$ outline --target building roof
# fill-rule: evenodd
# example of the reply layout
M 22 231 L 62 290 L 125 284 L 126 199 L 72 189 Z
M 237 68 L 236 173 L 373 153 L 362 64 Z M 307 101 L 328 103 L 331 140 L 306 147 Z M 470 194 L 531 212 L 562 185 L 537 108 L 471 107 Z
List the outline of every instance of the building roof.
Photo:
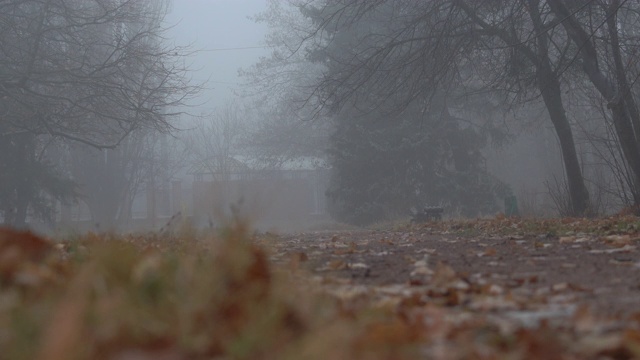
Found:
M 240 155 L 228 157 L 223 163 L 219 158 L 216 165 L 216 159 L 212 158 L 210 163 L 203 163 L 195 164 L 189 172 L 191 174 L 206 174 L 219 173 L 225 171 L 232 173 L 251 171 L 271 170 L 290 171 L 297 171 L 304 170 L 308 171 L 320 169 L 325 169 L 329 168 L 328 164 L 326 160 L 318 157 L 310 157 L 310 156 L 285 159 L 274 161 L 267 161 L 253 157 Z

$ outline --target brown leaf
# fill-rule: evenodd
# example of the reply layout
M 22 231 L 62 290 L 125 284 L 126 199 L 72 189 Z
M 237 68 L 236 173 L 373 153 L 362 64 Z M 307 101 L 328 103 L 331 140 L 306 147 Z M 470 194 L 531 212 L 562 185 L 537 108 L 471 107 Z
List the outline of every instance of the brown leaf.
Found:
M 507 285 L 508 287 L 513 288 L 519 287 L 523 285 L 525 285 L 524 284 L 526 280 L 522 278 L 513 278 L 508 280 Z
M 0 228 L 0 276 L 3 281 L 12 281 L 16 273 L 27 263 L 40 263 L 53 249 L 52 243 L 30 232 L 18 231 L 6 228 Z
M 488 248 L 484 251 L 483 255 L 486 256 L 495 256 L 497 252 L 495 248 Z
M 345 248 L 336 250 L 334 252 L 335 255 L 344 255 L 353 254 L 357 252 L 357 246 L 355 242 L 351 242 L 348 247 L 349 248 L 343 249 Z
M 574 325 L 575 330 L 580 333 L 588 332 L 593 330 L 596 324 L 596 320 L 593 314 L 588 306 L 584 305 L 577 308 L 571 317 L 571 321 Z
M 373 345 L 381 346 L 379 345 L 399 345 L 406 344 L 417 341 L 420 337 L 420 333 L 404 322 L 403 322 L 398 319 L 388 323 L 375 323 L 368 326 L 362 338 L 359 338 L 358 345 L 364 347 L 370 347 Z
M 607 236 L 603 239 L 610 245 L 616 247 L 623 247 L 629 245 L 631 245 L 632 241 L 630 235 L 609 235 L 611 236 Z
M 51 242 L 28 231 L 19 231 L 7 228 L 0 228 L 0 254 L 6 251 L 10 251 L 17 248 L 19 251 L 27 260 L 36 261 L 42 260 L 53 248 L 52 243 Z
M 435 287 L 446 287 L 458 278 L 454 269 L 449 266 L 439 262 L 436 268 L 432 277 L 432 281 Z
M 83 341 L 84 326 L 84 319 L 89 303 L 89 290 L 93 273 L 92 267 L 85 267 L 79 275 L 75 278 L 67 292 L 55 309 L 50 321 L 44 332 L 42 343 L 37 359 L 44 360 L 65 360 L 74 357 Z
M 576 241 L 576 237 L 574 236 L 566 236 L 564 237 L 560 237 L 559 240 L 560 243 L 572 243 Z
M 347 268 L 347 263 L 341 260 L 331 260 L 327 265 L 327 267 L 331 270 L 342 270 Z
M 457 289 L 451 288 L 447 289 L 445 305 L 448 306 L 456 306 L 460 304 L 461 300 L 460 293 Z
M 290 255 L 290 260 L 289 265 L 291 270 L 294 271 L 298 270 L 302 262 L 308 261 L 308 256 L 303 252 L 295 252 Z
M 551 290 L 555 292 L 558 292 L 566 290 L 570 287 L 569 286 L 566 282 L 561 282 L 563 283 L 557 283 L 553 285 L 552 284 Z
M 487 284 L 482 287 L 482 292 L 486 294 L 493 295 L 500 295 L 504 293 L 504 289 L 499 285 L 495 284 Z
M 247 270 L 247 280 L 260 283 L 267 285 L 271 282 L 271 272 L 270 268 L 269 261 L 264 251 L 260 248 L 256 246 L 251 246 L 249 250 L 251 254 L 253 259 L 252 263 Z
M 633 358 L 640 358 L 640 330 L 636 329 L 625 329 L 623 336 L 623 342 L 625 346 L 631 353 Z

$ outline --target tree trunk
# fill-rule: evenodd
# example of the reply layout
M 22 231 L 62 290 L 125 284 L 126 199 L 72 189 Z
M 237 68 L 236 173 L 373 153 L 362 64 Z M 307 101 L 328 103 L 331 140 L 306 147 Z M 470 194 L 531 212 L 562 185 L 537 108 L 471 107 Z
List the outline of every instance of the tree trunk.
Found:
M 619 7 L 619 0 L 614 0 L 610 5 L 610 9 L 607 15 L 607 24 L 608 30 L 611 40 L 611 53 L 614 60 L 615 75 L 618 86 L 617 93 L 614 97 L 609 99 L 609 107 L 612 111 L 614 124 L 620 144 L 626 159 L 634 174 L 634 183 L 636 190 L 640 184 L 640 115 L 627 78 L 627 72 L 622 57 L 618 33 L 618 26 L 616 12 Z M 636 207 L 640 205 L 640 199 L 637 193 L 633 191 L 634 203 Z
M 640 186 L 640 147 L 634 131 L 634 120 L 632 115 L 637 114 L 635 102 L 623 101 L 632 94 L 622 89 L 616 90 L 611 79 L 599 68 L 598 52 L 593 43 L 590 35 L 583 27 L 562 1 L 547 1 L 550 7 L 557 17 L 563 19 L 561 23 L 574 43 L 579 46 L 579 54 L 582 61 L 582 69 L 599 93 L 609 102 L 608 106 L 611 110 L 614 125 L 626 162 L 633 171 L 635 187 Z M 612 48 L 614 57 L 619 56 L 619 47 L 616 22 L 611 12 L 618 8 L 618 2 L 613 2 L 608 15 L 608 29 L 613 41 Z M 623 84 L 627 83 L 624 71 L 624 66 L 618 57 L 618 61 L 614 61 L 619 81 L 624 78 Z M 634 192 L 634 205 L 639 206 L 640 202 L 639 196 Z M 640 123 L 640 119 L 636 119 L 635 123 Z M 633 106 L 632 111 L 626 106 Z
M 638 143 L 634 135 L 633 130 L 628 114 L 625 110 L 624 103 L 620 102 L 618 103 L 610 103 L 609 106 L 612 112 L 612 117 L 615 131 L 619 141 L 619 145 L 626 161 L 633 173 L 633 181 L 636 189 L 640 189 L 640 152 L 638 148 Z M 640 206 L 640 198 L 638 193 L 634 190 L 633 195 L 635 207 Z
M 538 78 L 538 82 L 543 99 L 559 140 L 568 184 L 572 215 L 577 216 L 589 215 L 590 208 L 589 203 L 589 194 L 584 182 L 576 150 L 571 127 L 566 115 L 564 107 L 562 102 L 560 84 L 554 74 L 546 75 L 544 71 L 539 71 Z
M 552 67 L 548 52 L 550 40 L 543 23 L 539 8 L 539 0 L 528 0 L 528 12 L 533 23 L 535 31 L 539 34 L 536 38 L 537 47 L 534 61 L 536 69 L 536 76 L 537 84 L 560 142 L 569 190 L 571 209 L 572 215 L 577 216 L 590 215 L 589 194 L 584 182 L 576 150 L 571 127 L 566 115 L 563 103 L 559 77 Z
M 499 38 L 532 62 L 536 69 L 536 75 L 537 85 L 541 94 L 561 145 L 562 156 L 567 178 L 571 207 L 571 214 L 575 216 L 588 215 L 590 208 L 588 191 L 585 185 L 576 151 L 571 127 L 567 118 L 562 100 L 559 77 L 552 67 L 548 52 L 550 39 L 540 13 L 540 0 L 530 0 L 526 2 L 528 12 L 534 25 L 536 45 L 535 49 L 531 48 L 528 42 L 523 42 L 515 36 L 515 28 L 511 31 L 497 27 L 483 20 L 466 1 L 459 0 L 454 3 L 461 8 L 482 30 Z
M 6 221 L 9 226 L 20 229 L 26 227 L 26 220 L 29 207 L 34 195 L 36 191 L 33 177 L 30 170 L 35 162 L 33 151 L 35 144 L 33 135 L 29 134 L 18 134 L 6 139 L 12 145 L 10 153 L 11 161 L 8 168 L 11 173 L 11 183 L 7 184 L 12 193 L 11 206 Z

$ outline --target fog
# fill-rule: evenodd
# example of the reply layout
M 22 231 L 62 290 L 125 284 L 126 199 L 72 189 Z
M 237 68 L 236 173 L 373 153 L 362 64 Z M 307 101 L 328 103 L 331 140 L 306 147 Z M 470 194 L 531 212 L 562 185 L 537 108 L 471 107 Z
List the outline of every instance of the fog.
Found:
M 267 29 L 264 24 L 259 24 L 250 18 L 265 10 L 266 2 L 262 0 L 184 0 L 174 2 L 165 22 L 171 26 L 167 37 L 178 44 L 191 46 L 195 53 L 188 58 L 192 72 L 191 76 L 194 81 L 204 83 L 205 89 L 193 103 L 198 105 L 194 112 L 209 112 L 235 98 L 241 89 L 242 80 L 238 75 L 238 70 L 243 67 L 248 67 L 257 62 L 261 56 L 267 56 L 269 52 L 264 40 Z
M 640 113 L 637 109 L 639 67 L 629 49 L 636 47 L 637 3 L 626 4 L 617 10 L 617 26 L 611 24 L 581 52 L 582 44 L 599 29 L 564 2 L 541 2 L 539 9 L 496 9 L 470 1 L 345 3 L 342 7 L 331 1 L 193 0 L 119 2 L 108 0 L 101 7 L 88 0 L 57 2 L 50 7 L 21 7 L 21 0 L 10 0 L 0 18 L 9 29 L 0 36 L 5 48 L 0 54 L 0 99 L 4 110 L 0 126 L 0 219 L 5 225 L 47 231 L 139 231 L 172 229 L 187 223 L 199 228 L 218 227 L 238 216 L 259 230 L 288 231 L 409 221 L 425 207 L 442 209 L 444 219 L 507 216 L 601 216 L 639 207 L 640 197 Z M 600 8 L 587 9 L 605 25 L 609 19 Z M 12 19 L 47 19 L 39 28 Z M 549 29 L 543 19 L 572 19 Z

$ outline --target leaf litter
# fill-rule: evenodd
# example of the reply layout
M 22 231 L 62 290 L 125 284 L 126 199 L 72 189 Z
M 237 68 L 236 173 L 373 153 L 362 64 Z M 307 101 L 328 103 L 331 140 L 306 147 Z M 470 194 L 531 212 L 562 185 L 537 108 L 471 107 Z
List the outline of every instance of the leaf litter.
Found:
M 198 359 L 223 358 L 412 359 L 418 357 L 439 359 L 494 358 L 533 359 L 640 359 L 640 270 L 638 218 L 528 220 L 499 217 L 485 220 L 441 222 L 383 230 L 320 232 L 288 235 L 254 234 L 237 222 L 218 234 L 201 234 L 186 228 L 171 234 L 93 234 L 54 242 L 28 233 L 0 230 L 0 358 L 77 359 Z

